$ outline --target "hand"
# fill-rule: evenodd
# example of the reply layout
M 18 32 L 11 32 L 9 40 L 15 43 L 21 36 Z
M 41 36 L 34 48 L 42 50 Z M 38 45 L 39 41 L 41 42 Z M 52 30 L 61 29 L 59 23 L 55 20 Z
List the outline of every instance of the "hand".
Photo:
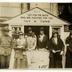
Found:
M 54 53 L 56 53 L 56 51 L 54 50 L 51 51 Z
M 63 51 L 62 52 L 61 50 L 60 55 L 63 55 Z
M 65 45 L 68 46 L 69 46 L 69 44 Z
M 23 46 L 17 46 L 17 48 L 23 48 Z

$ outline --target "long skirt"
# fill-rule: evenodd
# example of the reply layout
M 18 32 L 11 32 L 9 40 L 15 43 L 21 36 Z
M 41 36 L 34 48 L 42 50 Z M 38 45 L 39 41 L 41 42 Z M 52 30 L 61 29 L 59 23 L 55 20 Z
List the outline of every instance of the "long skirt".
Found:
M 50 59 L 49 68 L 62 68 L 62 54 L 61 56 L 59 51 L 59 53 L 52 53 L 51 51 L 50 55 Z
M 23 54 L 24 51 L 20 50 L 16 50 L 15 53 L 15 57 L 14 68 L 17 69 L 26 69 L 27 67 L 27 57 L 28 56 L 24 55 Z
M 48 69 L 49 67 L 49 51 L 45 49 L 40 49 L 38 50 L 31 50 L 27 52 L 28 65 L 28 69 Z
M 72 68 L 72 52 L 68 49 L 67 48 L 66 59 L 66 63 L 65 67 L 68 68 Z

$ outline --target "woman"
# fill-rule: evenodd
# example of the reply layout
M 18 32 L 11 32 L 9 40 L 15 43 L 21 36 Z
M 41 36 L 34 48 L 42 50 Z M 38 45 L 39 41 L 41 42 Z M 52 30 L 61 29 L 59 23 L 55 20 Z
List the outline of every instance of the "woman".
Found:
M 26 38 L 27 42 L 27 49 L 30 50 L 34 50 L 36 47 L 36 36 L 34 32 L 33 32 L 31 27 L 29 27 L 28 30 L 29 31 Z
M 49 65 L 49 56 L 48 45 L 47 47 L 48 43 L 48 38 L 45 34 L 44 32 L 44 28 L 42 26 L 40 29 L 40 33 L 37 39 L 37 48 L 35 49 L 39 50 L 37 52 L 37 57 L 38 61 L 37 62 L 39 70 L 40 69 L 48 69 Z
M 47 49 L 48 48 L 47 45 L 48 43 L 48 39 L 44 32 L 44 28 L 42 26 L 40 29 L 40 33 L 37 40 L 37 49 Z
M 33 32 L 31 27 L 28 28 L 28 33 L 26 37 L 27 45 L 27 54 L 28 66 L 29 70 L 30 69 L 34 67 L 33 62 L 34 64 L 33 60 L 34 61 L 33 57 L 34 59 L 35 50 L 37 41 L 35 33 Z
M 53 33 L 53 34 L 50 40 L 49 39 L 49 43 L 48 47 L 49 45 L 50 55 L 50 62 L 49 67 L 52 68 L 62 68 L 62 56 L 64 48 L 64 44 L 59 35 L 57 34 L 59 33 Z
M 72 68 L 72 33 L 70 33 L 70 34 L 66 39 L 67 50 L 66 55 L 66 63 L 65 67 L 68 68 Z
M 26 54 L 24 54 L 26 51 L 26 38 L 25 40 L 24 36 L 22 32 L 20 33 L 19 34 L 19 39 L 17 39 L 15 50 L 15 64 L 14 62 L 15 66 L 14 64 L 15 68 L 21 69 L 26 68 L 27 68 L 27 61 Z

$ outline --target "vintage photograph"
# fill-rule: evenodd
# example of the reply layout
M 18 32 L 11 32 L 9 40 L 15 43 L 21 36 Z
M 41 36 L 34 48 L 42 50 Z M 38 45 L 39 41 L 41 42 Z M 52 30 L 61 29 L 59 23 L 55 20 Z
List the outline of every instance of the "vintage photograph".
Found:
M 59 68 L 61 69 L 72 68 L 72 3 L 22 3 L 1 3 L 0 1 L 0 69 L 28 69 L 26 70 L 30 69 L 34 70 L 35 69 L 54 69 Z

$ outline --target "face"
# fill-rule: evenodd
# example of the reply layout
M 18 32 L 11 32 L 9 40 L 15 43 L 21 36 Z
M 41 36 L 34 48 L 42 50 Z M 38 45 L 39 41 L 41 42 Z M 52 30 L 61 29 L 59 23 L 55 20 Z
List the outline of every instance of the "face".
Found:
M 15 31 L 15 28 L 13 28 L 12 31 Z
M 28 32 L 31 34 L 32 32 L 32 30 Z
M 40 31 L 41 36 L 43 33 L 44 35 L 44 31 Z
M 55 32 L 54 37 L 57 37 L 57 33 L 56 34 Z

